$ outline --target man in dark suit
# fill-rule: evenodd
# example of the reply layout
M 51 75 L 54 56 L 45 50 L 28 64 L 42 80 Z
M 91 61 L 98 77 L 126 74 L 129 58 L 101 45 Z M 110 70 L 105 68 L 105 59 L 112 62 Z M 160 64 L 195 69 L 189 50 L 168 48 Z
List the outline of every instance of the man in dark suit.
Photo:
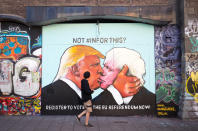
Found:
M 61 60 L 60 67 L 54 82 L 50 84 L 43 88 L 42 89 L 42 93 L 41 106 L 42 104 L 41 113 L 43 114 L 47 114 L 49 115 L 54 114 L 58 115 L 59 114 L 76 114 L 78 110 L 83 109 L 84 109 L 81 102 L 80 101 L 82 97 L 81 94 L 81 81 L 83 77 L 84 72 L 88 70 L 90 73 L 89 83 L 90 87 L 92 90 L 97 89 L 100 85 L 100 77 L 102 73 L 102 69 L 100 63 L 100 59 L 98 58 L 104 58 L 104 56 L 100 52 L 93 48 L 89 46 L 81 45 L 77 45 L 71 47 L 66 50 L 61 58 Z
M 95 115 L 154 115 L 155 113 L 155 105 L 156 101 L 155 98 L 155 94 L 154 94 L 146 89 L 143 85 L 144 85 L 144 81 L 143 77 L 146 71 L 145 70 L 145 64 L 139 53 L 133 50 L 125 48 L 114 48 L 108 52 L 105 59 L 104 63 L 103 72 L 103 76 L 101 76 L 101 80 L 102 80 L 101 86 L 104 90 L 96 99 L 95 97 L 94 104 L 96 109 L 94 112 Z M 126 81 L 128 81 L 127 85 Z

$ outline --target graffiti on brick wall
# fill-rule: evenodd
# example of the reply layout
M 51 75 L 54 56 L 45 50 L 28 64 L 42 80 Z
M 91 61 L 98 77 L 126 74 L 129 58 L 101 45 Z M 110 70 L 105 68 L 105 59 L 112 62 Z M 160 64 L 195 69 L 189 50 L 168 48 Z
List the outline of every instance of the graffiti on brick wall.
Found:
M 31 28 L 19 24 L 7 22 L 3 23 L 2 21 L 1 25 L 0 38 L 0 54 L 1 52 L 0 59 L 0 114 L 17 115 L 24 114 L 31 115 L 40 114 L 40 109 L 41 81 L 41 39 L 37 39 L 40 43 L 36 42 L 35 37 L 32 38 L 30 33 L 27 31 Z M 39 34 L 35 33 L 34 36 L 41 36 L 41 30 L 40 28 L 35 31 L 34 28 L 30 30 L 32 30 L 35 32 L 39 32 Z M 35 44 L 37 46 L 31 46 Z
M 179 33 L 180 35 L 178 28 L 174 25 L 168 25 L 170 26 L 159 27 L 155 27 L 155 57 L 156 77 L 156 103 L 160 105 L 158 112 L 158 115 L 165 115 L 176 114 L 179 102 L 179 94 L 181 79 L 181 50 L 179 38 Z M 176 113 L 167 113 L 166 107 L 175 109 L 170 111 L 175 112 Z M 165 112 L 161 112 L 161 108 L 165 109 L 163 111 Z
M 30 42 L 30 40 L 29 36 L 26 31 L 22 31 L 21 32 L 20 27 L 13 27 L 11 26 L 10 25 L 9 30 L 5 30 L 1 31 L 0 36 L 0 58 L 10 58 L 14 60 L 15 61 L 21 56 L 26 55 L 28 52 L 28 46 Z
M 155 91 L 157 92 L 155 93 L 159 95 L 156 97 L 156 102 L 159 103 L 162 101 L 165 101 L 163 102 L 168 103 L 172 101 L 176 104 L 180 103 L 179 102 L 179 88 L 176 88 L 180 86 L 180 84 L 181 83 L 177 82 L 175 73 L 172 69 L 171 71 L 168 67 L 168 69 L 160 70 L 161 71 L 160 73 L 157 69 L 156 76 L 156 88 L 159 90 Z
M 192 47 L 191 46 L 191 51 L 192 53 L 197 52 L 198 52 L 198 19 L 190 19 L 192 20 L 188 20 L 188 25 L 189 26 L 185 27 L 185 35 L 188 39 L 189 37 L 190 42 Z
M 40 101 L 41 102 L 39 98 L 34 99 L 21 97 L 0 97 L 0 106 L 1 112 L 0 112 L 1 114 L 16 115 L 31 115 L 40 114 L 41 105 Z
M 0 89 L 1 93 L 5 94 L 6 95 L 10 95 L 12 91 L 12 85 L 13 87 L 12 83 L 13 67 L 13 62 L 9 60 L 4 60 L 0 59 Z
M 197 103 L 198 103 L 198 58 L 197 60 L 198 56 L 198 53 L 187 53 L 186 56 L 186 79 L 187 77 L 186 84 L 186 92 L 192 96 Z
M 17 61 L 17 63 L 15 65 L 15 72 L 13 78 L 14 89 L 14 93 L 21 96 L 32 96 L 38 93 L 40 86 L 40 77 L 41 79 L 39 72 L 40 60 L 38 58 L 34 57 L 25 57 Z

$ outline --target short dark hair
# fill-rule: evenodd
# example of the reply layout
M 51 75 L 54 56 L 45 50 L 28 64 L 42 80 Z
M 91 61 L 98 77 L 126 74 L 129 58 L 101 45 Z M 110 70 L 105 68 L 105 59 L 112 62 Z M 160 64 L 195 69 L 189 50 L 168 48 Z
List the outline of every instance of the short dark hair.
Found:
M 90 72 L 86 71 L 84 74 L 84 78 L 86 79 L 90 77 Z

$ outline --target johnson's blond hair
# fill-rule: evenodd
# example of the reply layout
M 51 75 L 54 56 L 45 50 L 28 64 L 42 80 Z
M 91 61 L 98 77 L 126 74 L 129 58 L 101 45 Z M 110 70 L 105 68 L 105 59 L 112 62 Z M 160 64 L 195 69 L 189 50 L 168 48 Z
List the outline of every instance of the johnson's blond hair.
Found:
M 109 61 L 113 61 L 114 63 L 115 68 L 122 69 L 124 65 L 127 65 L 129 69 L 129 71 L 127 75 L 131 75 L 135 76 L 140 79 L 141 85 L 144 85 L 144 78 L 143 78 L 146 72 L 145 67 L 145 63 L 140 54 L 136 51 L 131 49 L 123 48 L 114 48 L 107 52 L 106 57 L 104 63 L 108 62 Z
M 59 69 L 55 79 L 56 80 L 60 78 L 62 76 L 67 72 L 67 68 L 72 66 L 76 64 L 83 58 L 86 56 L 95 55 L 99 57 L 100 58 L 104 59 L 105 56 L 97 50 L 89 46 L 83 45 L 76 45 L 74 46 L 73 46 L 67 49 L 63 54 L 61 58 L 60 63 Z

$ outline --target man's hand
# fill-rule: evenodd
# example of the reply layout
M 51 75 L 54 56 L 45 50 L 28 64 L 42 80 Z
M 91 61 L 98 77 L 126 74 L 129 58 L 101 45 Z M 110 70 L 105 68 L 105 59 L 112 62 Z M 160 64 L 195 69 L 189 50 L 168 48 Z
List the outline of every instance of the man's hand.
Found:
M 122 97 L 126 97 L 135 95 L 139 90 L 141 86 L 140 80 L 137 77 L 133 76 L 128 76 L 126 75 L 128 71 L 128 66 L 126 65 L 124 65 L 121 71 L 117 76 L 113 84 L 114 87 L 119 91 L 122 96 Z

